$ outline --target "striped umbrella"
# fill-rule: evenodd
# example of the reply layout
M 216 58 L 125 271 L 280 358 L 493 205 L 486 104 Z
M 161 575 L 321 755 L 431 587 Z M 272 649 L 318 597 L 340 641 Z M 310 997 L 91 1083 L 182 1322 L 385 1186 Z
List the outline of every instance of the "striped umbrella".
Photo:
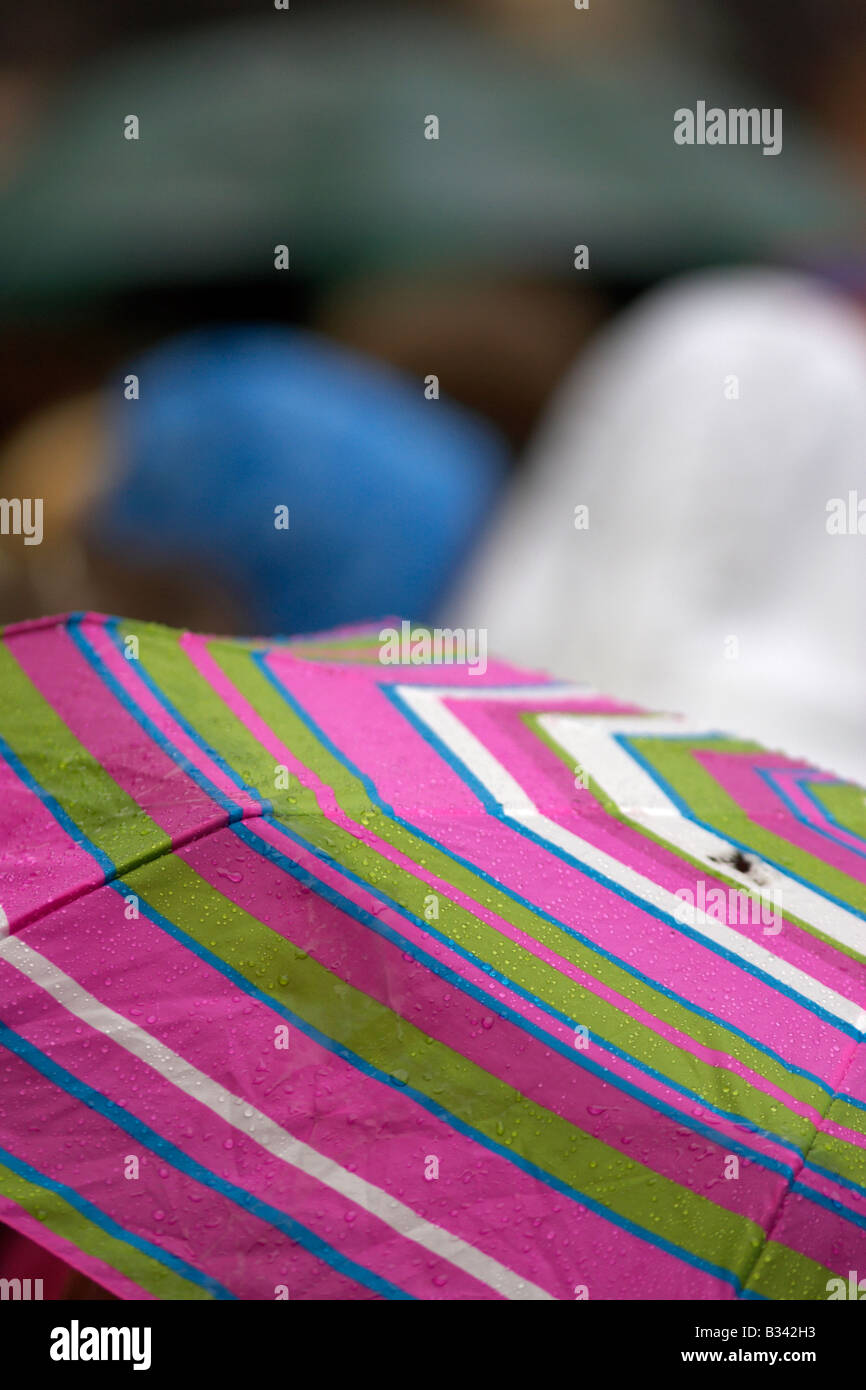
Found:
M 696 1299 L 845 1297 L 851 1270 L 866 1272 L 866 928 L 866 814 L 862 792 L 791 758 L 495 663 L 457 637 L 354 630 L 298 642 L 229 641 L 89 615 L 8 627 L 0 647 L 0 902 L 0 1219 L 125 1299 Z

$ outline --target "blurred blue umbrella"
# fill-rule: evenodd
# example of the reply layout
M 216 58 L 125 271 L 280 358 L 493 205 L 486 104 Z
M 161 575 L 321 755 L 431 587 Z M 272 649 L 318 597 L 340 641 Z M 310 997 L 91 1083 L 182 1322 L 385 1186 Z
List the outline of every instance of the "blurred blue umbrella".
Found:
M 140 383 L 140 399 L 126 401 L 115 389 L 108 406 L 107 435 L 114 468 L 111 486 L 89 518 L 93 544 L 130 568 L 184 570 L 199 579 L 210 574 L 239 599 L 250 622 L 261 630 L 308 631 L 398 611 L 431 614 L 490 513 L 504 475 L 507 455 L 497 435 L 473 415 L 444 400 L 426 400 L 422 384 L 335 347 L 311 333 L 273 328 L 234 328 L 193 333 L 171 341 L 132 365 Z

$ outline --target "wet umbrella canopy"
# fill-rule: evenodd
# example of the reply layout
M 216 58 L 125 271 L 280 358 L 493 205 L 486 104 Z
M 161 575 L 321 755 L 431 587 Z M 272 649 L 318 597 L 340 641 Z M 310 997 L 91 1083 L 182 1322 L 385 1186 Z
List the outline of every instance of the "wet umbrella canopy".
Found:
M 384 663 L 378 629 L 279 644 L 217 640 L 92 615 L 7 628 L 0 652 L 0 891 L 6 930 L 0 949 L 0 1218 L 126 1299 L 822 1298 L 866 1262 L 864 1138 L 866 1131 L 866 824 L 862 794 L 801 762 L 486 660 L 453 665 L 460 634 L 400 645 L 402 664 Z

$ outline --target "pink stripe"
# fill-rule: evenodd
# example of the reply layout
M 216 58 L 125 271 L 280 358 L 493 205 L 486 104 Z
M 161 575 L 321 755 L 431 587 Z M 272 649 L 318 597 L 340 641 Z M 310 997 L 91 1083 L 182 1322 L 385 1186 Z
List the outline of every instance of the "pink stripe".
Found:
M 861 1277 L 866 1277 L 866 1231 L 845 1220 L 833 1211 L 809 1202 L 798 1192 L 792 1191 L 787 1194 L 768 1238 L 801 1253 L 845 1278 L 851 1269 L 859 1269 Z M 812 1183 L 813 1175 L 808 1173 L 808 1181 Z
M 66 901 L 103 883 L 105 875 L 94 858 L 71 839 L 36 794 L 26 788 L 9 766 L 0 757 L 0 900 L 13 933 L 51 903 Z
M 866 1108 L 866 1046 L 861 1045 L 851 1059 L 844 1078 L 844 1086 L 839 1085 L 838 1090 L 860 1102 L 862 1108 Z

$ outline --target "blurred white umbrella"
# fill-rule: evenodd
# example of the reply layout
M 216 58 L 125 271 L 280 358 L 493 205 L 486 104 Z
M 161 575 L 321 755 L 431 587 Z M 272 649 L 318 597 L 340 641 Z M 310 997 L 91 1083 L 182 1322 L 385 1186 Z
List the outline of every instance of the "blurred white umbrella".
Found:
M 566 381 L 491 542 L 448 613 L 449 620 L 488 627 L 491 649 L 650 706 L 664 707 L 816 760 L 838 774 L 866 779 L 866 534 L 828 532 L 831 499 L 866 503 L 866 323 L 851 304 L 801 276 L 757 270 L 696 275 L 649 296 L 603 336 Z

